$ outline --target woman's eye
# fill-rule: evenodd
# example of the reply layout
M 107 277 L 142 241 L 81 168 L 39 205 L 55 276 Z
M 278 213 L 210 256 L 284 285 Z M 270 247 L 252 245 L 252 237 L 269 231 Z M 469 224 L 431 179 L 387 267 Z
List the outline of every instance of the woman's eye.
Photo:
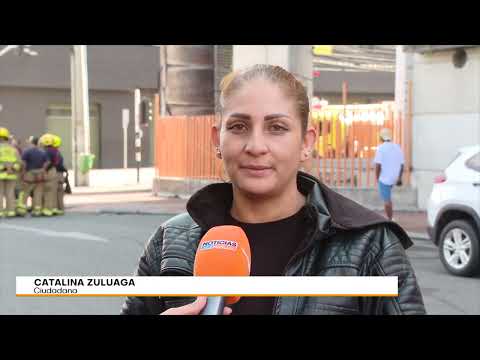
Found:
M 247 127 L 243 124 L 233 124 L 228 127 L 228 130 L 240 131 L 244 131 L 246 128 Z
M 275 124 L 274 124 L 269 128 L 273 131 L 276 132 L 281 132 L 289 130 L 285 127 L 281 125 Z

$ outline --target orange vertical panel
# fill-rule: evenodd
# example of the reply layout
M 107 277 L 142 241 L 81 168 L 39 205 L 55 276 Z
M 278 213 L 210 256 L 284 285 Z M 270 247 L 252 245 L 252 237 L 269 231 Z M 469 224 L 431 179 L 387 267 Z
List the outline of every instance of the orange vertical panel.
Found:
M 369 123 L 367 124 L 369 125 L 367 131 L 367 144 L 368 148 L 366 152 L 366 173 L 367 171 L 366 178 L 366 187 L 370 187 L 371 182 L 370 181 L 371 159 L 371 146 L 372 148 L 371 133 L 374 119 L 370 119 Z
M 337 187 L 340 186 L 341 177 L 341 173 L 340 152 L 341 152 L 340 145 L 341 141 L 340 137 L 341 135 L 341 131 L 339 122 L 338 113 L 335 113 L 334 117 L 335 119 L 335 125 L 336 129 L 335 136 L 335 148 L 336 168 L 337 168 L 335 177 L 336 181 L 335 183 Z
M 176 140 L 176 132 L 174 119 L 170 118 L 169 121 L 169 127 L 170 129 L 169 133 L 173 135 L 170 136 L 168 140 L 169 146 L 169 152 L 168 150 L 169 159 L 168 166 L 169 164 L 168 172 L 169 176 L 173 176 L 174 175 L 175 163 L 175 154 L 176 156 L 174 149 L 172 145 Z
M 342 121 L 340 124 L 341 129 L 343 129 L 341 138 L 341 142 L 340 147 L 341 145 L 341 151 L 340 155 L 342 172 L 341 183 L 341 184 L 343 188 L 346 184 L 346 129 Z
M 328 126 L 330 131 L 329 132 L 329 137 L 328 135 L 329 141 L 328 140 L 329 146 L 329 155 L 328 155 L 330 163 L 330 164 L 329 185 L 333 186 L 334 178 L 334 157 L 333 146 L 334 142 L 333 135 L 333 123 L 331 114 L 329 111 L 328 116 L 328 121 L 329 125 Z
M 195 118 L 196 122 L 197 140 L 197 145 L 195 150 L 196 154 L 197 162 L 198 163 L 196 177 L 197 180 L 200 179 L 202 172 L 201 151 L 202 144 L 201 129 L 201 121 L 200 119 L 197 115 Z
M 190 182 L 192 178 L 192 171 L 194 159 L 194 151 L 192 139 L 193 119 L 189 115 L 186 119 L 186 142 L 185 149 L 186 147 L 188 165 L 187 168 L 187 174 L 185 178 L 185 182 L 187 183 L 188 187 L 189 190 L 190 188 Z
M 355 185 L 354 176 L 354 169 L 355 165 L 354 161 L 355 155 L 355 121 L 352 121 L 351 126 L 350 124 L 351 131 L 350 148 L 351 166 L 350 170 L 351 188 L 353 189 Z
M 322 112 L 321 116 L 322 136 L 322 142 L 321 146 L 322 152 L 322 181 L 326 183 L 327 183 L 327 178 L 326 180 L 327 174 L 326 166 L 327 150 L 327 145 L 326 147 L 327 139 L 327 124 L 325 112 Z
M 188 119 L 186 116 L 182 121 L 182 135 L 181 133 L 182 139 L 182 160 L 181 158 L 182 166 L 182 177 L 186 177 L 187 175 L 187 169 L 186 171 L 187 165 L 187 155 L 188 151 L 187 147 L 186 136 L 187 123 Z
M 207 150 L 207 136 L 206 132 L 207 126 L 205 117 L 202 117 L 202 140 L 203 140 L 201 152 L 202 157 L 203 167 L 202 178 L 204 179 L 206 178 L 208 173 L 207 166 L 207 155 L 208 157 Z
M 172 143 L 172 147 L 174 155 L 173 168 L 173 176 L 178 176 L 178 157 L 179 153 L 177 147 L 178 149 L 179 139 L 179 133 L 178 118 L 173 122 L 174 129 L 175 129 L 174 136 L 174 140 Z
M 173 140 L 171 143 L 172 151 L 174 156 L 173 157 L 173 161 L 172 166 L 173 164 L 173 170 L 172 172 L 173 176 L 178 176 L 178 160 L 179 156 L 177 148 L 178 148 L 179 139 L 179 135 L 178 118 L 172 122 L 172 125 L 174 129 L 174 134 Z
M 193 123 L 194 136 L 193 143 L 193 147 L 192 152 L 194 160 L 194 169 L 192 178 L 196 179 L 198 176 L 198 168 L 199 164 L 198 159 L 198 120 L 196 116 L 195 116 L 190 119 Z
M 208 146 L 207 148 L 208 152 L 208 156 L 209 170 L 208 179 L 211 180 L 213 179 L 214 167 L 213 159 L 212 154 L 212 145 L 211 132 L 211 128 L 213 123 L 212 120 L 212 116 L 207 117 L 208 139 Z
M 320 147 L 321 128 L 320 123 L 321 122 L 317 122 L 315 126 L 316 128 L 316 133 L 317 137 L 315 143 L 316 157 L 317 155 L 315 162 L 316 171 L 315 176 L 321 179 L 321 152 L 319 151 Z
M 165 127 L 164 142 L 164 148 L 163 146 L 165 159 L 164 165 L 165 173 L 164 171 L 165 176 L 169 176 L 170 168 L 171 156 L 169 148 L 170 148 L 170 144 L 171 138 L 173 135 L 172 131 L 171 133 L 170 119 L 166 119 L 164 129 Z
M 204 162 L 204 158 L 203 154 L 204 150 L 204 124 L 203 120 L 200 116 L 199 119 L 200 133 L 200 146 L 198 150 L 200 163 L 200 178 L 203 178 L 204 173 L 205 169 Z
M 203 152 L 203 156 L 205 159 L 205 170 L 204 179 L 208 179 L 209 178 L 210 168 L 209 143 L 208 128 L 209 122 L 209 118 L 208 116 L 204 116 L 203 121 L 204 125 L 205 141 Z

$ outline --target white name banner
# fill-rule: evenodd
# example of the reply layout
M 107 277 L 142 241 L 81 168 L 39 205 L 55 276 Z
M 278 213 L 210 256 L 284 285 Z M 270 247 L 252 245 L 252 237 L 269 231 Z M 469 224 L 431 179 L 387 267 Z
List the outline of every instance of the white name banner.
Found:
M 110 276 L 90 276 L 76 277 L 62 276 L 58 277 L 32 276 L 26 277 L 16 277 L 16 296 L 93 296 L 97 297 L 106 296 L 275 296 L 372 296 L 393 297 L 398 296 L 398 278 L 394 276 L 376 276 L 372 277 L 360 276 L 324 276 L 301 277 L 279 276 L 224 277 L 216 276 L 209 277 L 179 276 L 136 276 L 132 277 Z

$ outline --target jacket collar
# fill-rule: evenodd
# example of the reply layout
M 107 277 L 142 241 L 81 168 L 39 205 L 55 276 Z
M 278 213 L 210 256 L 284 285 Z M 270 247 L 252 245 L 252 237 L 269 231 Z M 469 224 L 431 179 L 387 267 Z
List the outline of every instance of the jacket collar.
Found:
M 311 175 L 299 171 L 297 175 L 297 184 L 299 191 L 306 196 L 306 206 L 312 210 L 315 215 L 318 229 L 322 232 L 327 233 L 338 230 L 342 231 L 361 229 L 375 225 L 384 224 L 391 228 L 399 238 L 405 249 L 413 244 L 403 229 L 397 224 L 387 220 L 382 216 L 335 192 Z M 206 186 L 192 195 L 187 204 L 187 210 L 191 217 L 202 229 L 207 230 L 212 227 L 221 225 L 225 223 L 225 217 L 231 207 L 233 198 L 232 183 L 214 183 Z

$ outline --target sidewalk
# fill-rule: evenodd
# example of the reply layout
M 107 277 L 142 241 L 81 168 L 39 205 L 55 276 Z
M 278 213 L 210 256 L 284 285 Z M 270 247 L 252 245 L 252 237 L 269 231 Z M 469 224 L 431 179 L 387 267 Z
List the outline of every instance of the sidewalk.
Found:
M 66 196 L 65 201 L 67 211 L 76 212 L 107 214 L 167 215 L 174 215 L 185 211 L 188 199 L 168 196 L 154 196 L 150 189 L 144 189 L 140 186 L 135 186 L 131 185 L 127 186 L 114 188 L 94 188 L 79 190 L 73 190 L 74 194 Z M 428 236 L 426 232 L 427 222 L 427 217 L 425 211 L 399 211 L 394 213 L 395 221 L 403 227 L 409 234 L 413 238 L 417 239 L 428 240 Z M 377 212 L 383 215 L 382 211 Z

